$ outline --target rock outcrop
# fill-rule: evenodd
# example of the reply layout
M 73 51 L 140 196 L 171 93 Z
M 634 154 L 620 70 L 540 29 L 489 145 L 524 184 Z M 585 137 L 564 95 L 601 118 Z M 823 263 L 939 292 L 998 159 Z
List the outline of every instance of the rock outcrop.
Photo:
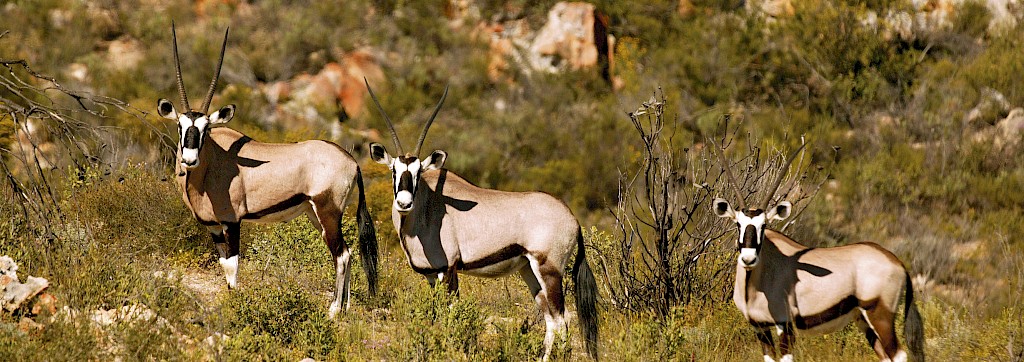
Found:
M 42 292 L 50 285 L 48 281 L 43 278 L 28 276 L 23 284 L 17 275 L 18 266 L 14 260 L 8 256 L 0 256 L 0 297 L 0 309 L 10 313 L 27 306 L 32 306 L 28 312 L 37 314 L 46 311 L 54 312 L 55 297 Z
M 493 82 L 511 82 L 513 70 L 529 74 L 536 71 L 554 73 L 570 70 L 595 69 L 601 72 L 602 77 L 616 88 L 621 87 L 621 81 L 614 76 L 614 51 L 615 37 L 608 33 L 608 18 L 595 8 L 593 4 L 582 2 L 559 2 L 549 10 L 546 24 L 539 30 L 534 33 L 525 19 L 513 19 L 478 25 L 474 31 L 479 39 L 486 35 L 490 50 L 488 58 L 488 77 Z
M 365 113 L 365 103 L 368 98 L 364 78 L 375 83 L 381 82 L 384 78 L 382 69 L 369 49 L 362 49 L 342 55 L 338 61 L 326 64 L 320 71 L 314 74 L 300 74 L 290 80 L 270 83 L 261 86 L 260 90 L 274 109 L 268 120 L 274 123 L 293 121 L 318 122 L 327 122 L 334 125 Z

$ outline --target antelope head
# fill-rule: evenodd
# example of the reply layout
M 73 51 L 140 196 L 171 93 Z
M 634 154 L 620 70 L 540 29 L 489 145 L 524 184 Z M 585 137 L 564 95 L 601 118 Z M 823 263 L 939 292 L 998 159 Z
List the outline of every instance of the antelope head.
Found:
M 374 142 L 370 144 L 370 155 L 372 160 L 381 164 L 387 165 L 392 172 L 394 199 L 393 208 L 401 214 L 404 215 L 412 211 L 417 188 L 421 180 L 421 173 L 428 170 L 442 169 L 447 157 L 447 152 L 437 149 L 424 159 L 419 159 L 419 153 L 430 126 L 437 115 L 448 93 L 447 86 L 432 114 L 423 127 L 422 131 L 414 152 L 406 153 L 403 148 L 393 125 L 367 82 L 367 90 L 385 121 L 390 131 L 394 143 L 399 153 L 396 157 L 391 156 L 382 144 Z
M 231 120 L 235 112 L 235 104 L 228 105 L 212 113 L 207 114 L 211 102 L 215 92 L 224 57 L 229 29 L 226 29 L 218 63 L 215 74 L 212 80 L 207 95 L 200 109 L 191 109 L 182 79 L 176 39 L 176 33 L 172 22 L 173 51 L 176 69 L 176 75 L 178 91 L 180 96 L 182 109 L 176 109 L 170 101 L 162 98 L 158 100 L 158 115 L 168 119 L 175 120 L 178 124 L 178 161 L 181 166 L 181 174 L 183 175 L 185 171 L 194 169 L 200 165 L 199 153 L 207 137 L 210 128 L 226 123 Z
M 766 212 L 762 209 L 754 208 L 743 210 L 734 210 L 726 200 L 717 197 L 712 203 L 714 212 L 717 216 L 730 219 L 736 223 L 739 234 L 736 244 L 736 249 L 740 251 L 738 261 L 747 269 L 753 268 L 758 264 L 761 247 L 764 237 L 765 224 L 769 220 L 783 220 L 789 217 L 792 209 L 790 201 L 783 201 Z
M 740 253 L 737 261 L 745 268 L 750 269 L 756 267 L 758 263 L 761 249 L 764 239 L 765 224 L 770 220 L 783 220 L 789 217 L 792 211 L 792 204 L 788 201 L 783 201 L 772 207 L 768 207 L 773 197 L 792 162 L 805 145 L 801 145 L 789 158 L 776 179 L 762 207 L 746 207 L 743 196 L 731 172 L 729 163 L 718 146 L 714 146 L 722 163 L 723 171 L 726 175 L 737 199 L 739 210 L 734 209 L 725 199 L 717 198 L 712 201 L 712 210 L 718 217 L 731 219 L 737 225 L 738 235 L 736 242 L 736 248 Z

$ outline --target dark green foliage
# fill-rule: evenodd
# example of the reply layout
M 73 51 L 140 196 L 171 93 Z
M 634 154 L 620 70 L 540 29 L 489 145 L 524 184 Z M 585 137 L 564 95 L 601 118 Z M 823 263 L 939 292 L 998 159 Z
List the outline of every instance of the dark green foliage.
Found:
M 208 235 L 184 206 L 178 186 L 170 175 L 160 174 L 134 166 L 129 166 L 108 175 L 103 175 L 103 170 L 89 168 L 82 170 L 67 183 L 67 208 L 75 211 L 82 223 L 86 224 L 93 236 L 101 240 L 122 240 L 131 241 L 132 253 L 148 254 L 157 251 L 171 253 L 180 252 L 205 253 Z
M 448 293 L 444 287 L 431 288 L 425 282 L 420 284 L 400 296 L 395 309 L 397 314 L 404 322 L 406 342 L 399 345 L 393 345 L 392 353 L 400 360 L 435 361 L 458 359 L 465 359 L 476 354 L 479 349 L 478 340 L 484 326 L 482 317 L 475 301 L 468 297 L 457 297 Z
M 254 355 L 258 355 L 280 349 L 284 349 L 284 355 L 325 357 L 338 341 L 333 322 L 328 319 L 325 307 L 321 301 L 310 297 L 307 292 L 290 285 L 261 284 L 235 291 L 225 301 L 224 307 L 229 311 L 228 324 L 233 329 L 241 330 L 242 334 L 229 346 Z

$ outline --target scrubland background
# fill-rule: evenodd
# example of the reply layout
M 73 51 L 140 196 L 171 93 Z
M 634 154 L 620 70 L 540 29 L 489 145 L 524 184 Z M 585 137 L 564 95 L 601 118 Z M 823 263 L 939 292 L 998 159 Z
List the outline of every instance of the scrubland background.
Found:
M 809 145 L 790 178 L 803 189 L 799 215 L 786 231 L 808 245 L 825 247 L 872 239 L 896 253 L 911 270 L 925 322 L 926 351 L 932 360 L 1021 361 L 1024 356 L 1022 287 L 1024 282 L 1024 162 L 1023 5 L 1017 0 L 959 1 L 594 1 L 615 40 L 607 76 L 599 66 L 574 68 L 568 59 L 548 55 L 550 72 L 530 62 L 529 38 L 545 25 L 555 1 L 195 1 L 137 1 L 43 0 L 0 4 L 0 53 L 4 87 L 0 87 L 0 148 L 5 174 L 0 193 L 0 254 L 16 258 L 22 274 L 46 277 L 65 318 L 0 313 L 0 360 L 500 360 L 532 360 L 542 352 L 543 322 L 521 281 L 514 277 L 495 280 L 464 278 L 457 299 L 433 290 L 408 267 L 391 224 L 389 172 L 365 157 L 365 144 L 376 140 L 392 147 L 382 119 L 361 100 L 315 98 L 325 91 L 281 93 L 274 86 L 311 84 L 310 76 L 339 65 L 360 84 L 363 75 L 371 81 L 408 147 L 446 85 L 452 90 L 423 148 L 449 151 L 447 167 L 481 186 L 509 190 L 542 190 L 566 201 L 585 227 L 589 254 L 602 285 L 600 354 L 604 360 L 760 360 L 760 350 L 751 330 L 731 302 L 733 234 L 723 222 L 699 262 L 679 274 L 700 286 L 691 299 L 662 295 L 665 304 L 622 304 L 623 284 L 642 290 L 643 283 L 624 281 L 616 266 L 628 261 L 616 217 L 624 178 L 644 166 L 643 140 L 628 116 L 652 98 L 664 101 L 663 151 L 683 159 L 717 163 L 706 149 L 708 138 L 721 136 L 727 117 L 733 140 L 729 157 L 749 162 Z M 223 73 L 213 107 L 235 102 L 239 112 L 229 126 L 262 141 L 287 142 L 316 138 L 332 140 L 352 152 L 362 165 L 383 251 L 380 295 L 367 295 L 361 271 L 354 268 L 353 307 L 336 322 L 325 317 L 333 289 L 333 272 L 326 247 L 306 220 L 243 228 L 240 290 L 227 292 L 209 237 L 190 215 L 171 176 L 176 130 L 153 113 L 158 97 L 177 102 L 170 34 L 171 20 L 176 23 L 184 78 L 194 104 L 205 94 L 225 27 L 232 27 Z M 852 327 L 833 335 L 799 339 L 797 359 L 814 361 L 874 360 L 863 336 Z M 160 317 L 98 325 L 89 321 L 89 311 L 144 307 Z M 732 196 L 714 172 L 679 183 L 683 189 L 706 181 L 716 196 Z M 586 356 L 575 332 L 553 357 L 572 361 Z M 18 328 L 21 317 L 33 317 L 40 327 Z M 346 240 L 355 241 L 353 222 L 346 219 Z M 707 210 L 707 203 L 693 202 L 690 210 Z

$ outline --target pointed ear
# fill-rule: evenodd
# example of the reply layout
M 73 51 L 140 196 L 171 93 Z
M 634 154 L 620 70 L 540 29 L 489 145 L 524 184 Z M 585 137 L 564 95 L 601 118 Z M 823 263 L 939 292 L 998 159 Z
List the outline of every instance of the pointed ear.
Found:
M 369 145 L 370 149 L 370 156 L 372 160 L 378 163 L 386 165 L 391 167 L 391 157 L 388 153 L 383 145 L 379 143 L 374 142 Z
M 424 170 L 434 170 L 439 169 L 443 167 L 447 157 L 447 152 L 440 150 L 436 150 L 423 160 L 421 162 L 421 168 Z
M 791 213 L 792 209 L 792 204 L 788 201 L 784 201 L 769 210 L 766 216 L 769 219 L 779 220 L 783 220 L 789 217 Z
M 220 109 L 221 110 L 216 111 L 209 115 L 210 123 L 211 125 L 215 125 L 222 124 L 226 123 L 232 119 L 235 113 L 235 105 L 231 104 Z
M 160 116 L 165 118 L 177 121 L 178 116 L 176 111 L 172 103 L 166 99 L 162 98 L 158 100 L 157 109 Z
M 715 198 L 712 203 L 712 209 L 716 216 L 724 218 L 735 219 L 735 213 L 734 211 L 726 200 L 719 198 Z

